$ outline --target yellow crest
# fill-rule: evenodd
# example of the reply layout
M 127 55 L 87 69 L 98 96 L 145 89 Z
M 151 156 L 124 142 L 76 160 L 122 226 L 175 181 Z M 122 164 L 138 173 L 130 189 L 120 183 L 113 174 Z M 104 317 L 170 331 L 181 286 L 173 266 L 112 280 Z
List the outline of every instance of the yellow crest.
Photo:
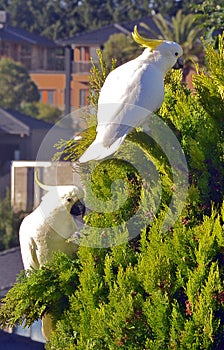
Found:
M 133 38 L 135 42 L 139 44 L 144 47 L 148 47 L 152 50 L 153 50 L 165 41 L 161 40 L 153 39 L 148 39 L 143 37 L 139 34 L 137 29 L 137 25 L 135 25 L 132 35 Z

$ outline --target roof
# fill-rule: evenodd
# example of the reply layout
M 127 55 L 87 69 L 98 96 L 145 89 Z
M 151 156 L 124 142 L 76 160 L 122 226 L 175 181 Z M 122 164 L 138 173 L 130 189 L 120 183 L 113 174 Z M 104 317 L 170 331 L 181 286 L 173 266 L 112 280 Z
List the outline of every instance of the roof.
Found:
M 72 37 L 59 42 L 64 45 L 84 45 L 88 46 L 92 45 L 103 46 L 106 41 L 108 41 L 109 37 L 114 34 L 121 33 L 125 34 L 130 35 L 133 30 L 135 24 L 140 25 L 140 23 L 144 23 L 148 25 L 153 32 L 157 32 L 159 34 L 160 32 L 152 18 L 154 17 L 146 17 L 139 20 L 127 22 L 121 25 L 116 23 L 109 25 L 90 31 L 79 33 Z M 154 38 L 156 36 L 150 35 Z
M 14 27 L 9 25 L 5 25 L 4 27 L 0 29 L 0 38 L 1 40 L 10 41 L 18 43 L 23 43 L 31 45 L 38 45 L 48 47 L 55 47 L 57 46 L 55 42 L 54 41 L 47 38 L 34 33 L 31 33 L 23 29 Z
M 1 338 L 0 345 L 0 350 L 44 350 L 45 348 L 43 343 L 38 342 L 34 341 L 27 337 L 20 336 L 15 334 L 10 334 L 1 330 L 0 331 L 0 340 Z
M 42 120 L 37 119 L 21 113 L 16 111 L 4 109 L 0 107 L 0 134 L 22 135 L 29 135 L 31 130 L 36 129 L 44 129 L 48 130 L 52 128 L 53 124 L 48 123 Z
M 0 252 L 0 298 L 4 297 L 8 291 L 14 284 L 16 280 L 16 276 L 20 273 L 20 271 L 24 269 L 21 256 L 20 247 L 16 247 L 11 249 Z M 0 348 L 1 350 L 1 345 Z
M 130 34 L 130 32 L 120 25 L 116 24 L 112 24 L 98 29 L 86 32 L 76 34 L 76 35 L 68 39 L 62 41 L 65 45 L 72 44 L 93 45 L 97 45 L 102 46 L 109 38 L 112 34 L 123 33 L 128 34 L 126 35 Z

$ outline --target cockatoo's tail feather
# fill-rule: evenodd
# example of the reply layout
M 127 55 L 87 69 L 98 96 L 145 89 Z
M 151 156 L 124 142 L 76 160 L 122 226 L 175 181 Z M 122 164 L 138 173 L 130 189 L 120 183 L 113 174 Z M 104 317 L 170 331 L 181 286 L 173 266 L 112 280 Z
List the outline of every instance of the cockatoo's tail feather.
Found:
M 84 163 L 92 159 L 99 160 L 107 157 L 116 152 L 130 131 L 133 127 L 129 125 L 124 125 L 113 123 L 106 123 L 98 125 L 97 130 L 98 131 L 97 136 L 93 143 L 89 147 L 80 158 L 79 161 L 80 163 Z
M 126 134 L 121 137 L 120 137 L 114 142 L 109 146 L 105 146 L 102 142 L 100 142 L 96 139 L 85 152 L 79 159 L 80 164 L 81 163 L 84 163 L 94 159 L 95 160 L 99 160 L 108 157 L 117 151 L 119 147 L 124 140 L 126 136 Z
M 149 48 L 152 50 L 156 49 L 159 45 L 163 43 L 165 41 L 158 39 L 150 39 L 143 37 L 138 33 L 137 26 L 135 25 L 132 35 L 133 38 L 135 42 L 144 47 L 148 47 Z

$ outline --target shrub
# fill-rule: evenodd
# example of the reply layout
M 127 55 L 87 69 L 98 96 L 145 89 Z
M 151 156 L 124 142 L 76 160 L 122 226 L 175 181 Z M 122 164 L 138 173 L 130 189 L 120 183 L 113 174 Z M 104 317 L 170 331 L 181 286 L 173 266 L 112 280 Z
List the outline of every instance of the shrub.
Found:
M 18 246 L 19 242 L 18 241 L 18 233 L 20 224 L 24 214 L 25 213 L 21 212 L 14 213 L 10 201 L 10 192 L 8 191 L 7 190 L 5 198 L 1 199 L 0 202 L 0 250 L 3 250 Z

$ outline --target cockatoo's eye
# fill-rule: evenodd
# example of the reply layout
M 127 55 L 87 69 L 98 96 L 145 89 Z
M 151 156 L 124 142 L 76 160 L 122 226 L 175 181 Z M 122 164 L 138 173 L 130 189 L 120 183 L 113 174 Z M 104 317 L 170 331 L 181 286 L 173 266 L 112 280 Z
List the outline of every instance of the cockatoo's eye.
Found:
M 175 52 L 175 56 L 178 56 L 178 52 Z
M 72 198 L 68 197 L 67 200 L 67 202 L 71 202 L 72 200 Z

